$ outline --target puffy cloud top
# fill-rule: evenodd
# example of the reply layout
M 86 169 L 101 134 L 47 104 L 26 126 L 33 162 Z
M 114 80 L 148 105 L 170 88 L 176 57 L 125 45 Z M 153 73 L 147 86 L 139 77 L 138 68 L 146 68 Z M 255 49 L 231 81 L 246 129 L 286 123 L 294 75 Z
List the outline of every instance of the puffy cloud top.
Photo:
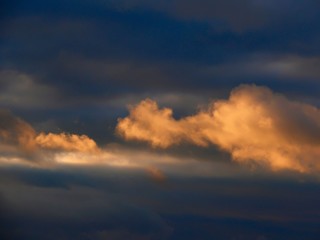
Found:
M 45 157 L 44 150 L 55 150 L 61 152 L 72 152 L 89 153 L 91 154 L 100 152 L 100 149 L 94 140 L 85 135 L 69 134 L 63 132 L 58 134 L 52 133 L 43 133 L 38 134 L 30 124 L 19 118 L 13 115 L 8 111 L 4 110 L 0 110 L 0 149 L 3 154 L 8 154 L 15 157 L 24 156 L 23 160 L 35 160 L 39 163 L 39 157 L 43 162 Z
M 260 164 L 270 166 L 273 170 L 288 169 L 304 172 L 320 168 L 318 161 L 320 154 L 320 110 L 310 105 L 292 101 L 281 95 L 273 93 L 269 88 L 252 85 L 242 85 L 232 91 L 228 100 L 219 100 L 211 103 L 207 109 L 203 110 L 192 116 L 185 117 L 178 120 L 173 118 L 171 109 L 167 108 L 160 109 L 155 101 L 147 99 L 136 106 L 130 108 L 130 116 L 119 120 L 116 131 L 126 140 L 138 140 L 148 142 L 154 147 L 164 148 L 185 142 L 205 147 L 213 144 L 230 153 L 235 161 L 242 162 L 256 162 Z
M 0 142 L 9 145 L 15 145 L 24 151 L 28 152 L 32 152 L 36 147 L 34 140 L 36 133 L 32 127 L 32 126 L 20 118 L 16 117 L 6 110 L 0 110 Z
M 36 138 L 35 140 L 39 146 L 49 149 L 62 149 L 68 151 L 90 152 L 94 153 L 99 151 L 99 149 L 97 145 L 94 140 L 90 139 L 88 136 L 84 135 L 68 134 L 64 133 L 56 134 L 51 133 L 47 134 L 43 133 L 40 133 Z

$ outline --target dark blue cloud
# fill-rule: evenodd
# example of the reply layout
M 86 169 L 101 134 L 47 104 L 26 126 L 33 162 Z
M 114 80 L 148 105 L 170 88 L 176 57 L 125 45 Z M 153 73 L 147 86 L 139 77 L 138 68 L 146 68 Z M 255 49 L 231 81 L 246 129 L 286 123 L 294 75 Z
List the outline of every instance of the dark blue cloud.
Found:
M 1 215 L 3 221 L 12 233 L 17 233 L 13 239 L 75 239 L 213 239 L 302 239 L 306 237 L 310 239 L 317 239 L 319 232 L 319 217 L 317 213 L 319 192 L 319 185 L 317 179 L 301 175 L 301 180 L 296 180 L 296 176 L 284 178 L 279 175 L 273 179 L 254 176 L 243 178 L 182 178 L 168 175 L 169 182 L 165 185 L 159 185 L 153 182 L 142 172 L 122 169 L 73 168 L 50 170 L 39 170 L 22 168 L 16 169 L 1 169 L 1 189 L 3 204 L 0 206 L 6 206 L 6 214 Z
M 13 69 L 31 74 L 35 79 L 59 89 L 60 94 L 57 98 L 67 98 L 75 102 L 106 97 L 112 98 L 116 95 L 135 92 L 176 90 L 181 91 L 191 91 L 195 89 L 222 88 L 230 89 L 249 78 L 248 82 L 257 82 L 265 76 L 241 76 L 230 79 L 212 74 L 203 74 L 201 69 L 208 66 L 221 66 L 258 53 L 281 55 L 318 56 L 319 48 L 316 40 L 319 36 L 317 15 L 312 13 L 314 1 L 299 3 L 290 1 L 282 6 L 290 11 L 278 10 L 276 3 L 265 4 L 248 1 L 235 10 L 218 2 L 210 3 L 206 1 L 199 3 L 188 1 L 189 11 L 210 12 L 213 6 L 219 6 L 227 16 L 232 15 L 229 11 L 244 12 L 253 11 L 250 6 L 261 5 L 266 9 L 266 14 L 272 18 L 272 11 L 280 11 L 279 17 L 274 20 L 267 19 L 268 24 L 264 24 L 257 28 L 239 32 L 232 29 L 221 30 L 207 21 L 207 16 L 202 19 L 184 18 L 176 18 L 169 12 L 150 6 L 144 1 L 132 1 L 133 6 L 138 3 L 138 8 L 122 8 L 109 1 L 94 2 L 84 1 L 77 2 L 71 1 L 67 3 L 58 1 L 48 2 L 34 1 L 29 2 L 19 1 L 11 3 L 4 22 L 1 53 L 3 53 L 2 68 Z M 274 86 L 271 82 L 278 82 L 280 79 L 268 77 L 264 84 Z M 299 8 L 300 14 L 308 18 L 295 16 Z M 177 0 L 177 7 L 184 5 Z M 234 0 L 230 3 L 238 5 Z M 130 6 L 130 0 L 125 3 Z M 223 17 L 218 14 L 216 18 Z

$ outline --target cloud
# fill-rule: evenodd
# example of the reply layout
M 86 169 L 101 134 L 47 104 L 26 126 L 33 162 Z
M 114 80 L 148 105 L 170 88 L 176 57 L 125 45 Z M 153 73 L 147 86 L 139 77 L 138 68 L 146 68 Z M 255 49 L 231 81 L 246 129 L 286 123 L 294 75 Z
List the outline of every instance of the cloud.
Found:
M 135 0 L 133 1 L 123 0 L 116 3 L 126 9 L 143 6 L 162 12 L 164 12 L 180 19 L 188 19 L 204 21 L 220 20 L 227 23 L 236 28 L 241 28 L 253 26 L 260 26 L 268 20 L 267 15 L 273 8 L 267 4 L 259 4 L 251 0 L 245 0 L 241 2 L 233 0 L 224 1 L 204 0 L 188 0 L 158 1 Z
M 233 0 L 220 1 L 214 0 L 179 0 L 165 1 L 143 0 L 120 0 L 111 2 L 113 2 L 124 9 L 129 9 L 139 7 L 149 8 L 157 11 L 164 12 L 174 17 L 184 20 L 189 20 L 206 21 L 210 22 L 214 21 L 226 24 L 236 30 L 244 30 L 257 29 L 270 24 L 286 22 L 288 18 L 293 21 L 297 21 L 303 16 L 305 21 L 309 18 L 316 15 L 314 8 L 318 7 L 317 1 L 300 2 L 298 1 L 289 0 L 280 2 L 272 0 L 267 1 L 255 0 L 245 0 L 241 1 Z M 301 15 L 298 17 L 294 15 L 298 10 Z
M 320 62 L 320 57 L 302 57 L 294 55 L 279 57 L 270 61 L 265 61 L 264 68 L 262 63 L 260 69 L 260 70 L 267 73 L 276 74 L 285 77 L 307 80 L 311 79 L 318 80 L 320 76 L 320 71 L 317 67 Z
M 7 146 L 14 145 L 24 152 L 30 153 L 35 150 L 37 146 L 34 141 L 36 134 L 35 130 L 28 123 L 21 119 L 12 115 L 9 111 L 5 110 L 0 110 L 0 143 L 1 143 Z
M 54 101 L 49 101 L 54 98 L 55 92 L 53 88 L 41 83 L 36 82 L 33 76 L 21 72 L 10 70 L 4 70 L 0 72 L 0 87 L 1 85 L 0 94 L 0 105 L 6 107 L 29 108 L 41 108 L 52 105 Z
M 320 165 L 317 161 L 320 156 L 320 110 L 310 105 L 292 101 L 279 94 L 273 93 L 269 88 L 252 85 L 242 85 L 231 92 L 229 99 L 216 101 L 210 104 L 208 108 L 200 111 L 195 115 L 182 118 L 178 120 L 174 119 L 172 110 L 168 108 L 159 108 L 156 102 L 147 99 L 134 106 L 130 106 L 130 116 L 119 120 L 115 131 L 126 140 L 136 140 L 148 142 L 154 147 L 166 148 L 183 143 L 189 143 L 204 147 L 215 145 L 230 153 L 234 160 L 241 163 L 253 162 L 270 167 L 274 170 L 288 169 L 303 172 L 320 169 Z
M 99 153 L 100 149 L 94 140 L 85 135 L 69 134 L 63 132 L 58 134 L 52 133 L 42 133 L 38 134 L 30 124 L 12 114 L 6 110 L 0 110 L 0 147 L 1 153 L 0 158 L 0 162 L 4 163 L 7 162 L 16 163 L 20 164 L 26 161 L 39 163 L 41 162 L 45 162 L 48 157 L 55 161 L 55 157 L 48 153 L 47 150 L 56 150 L 55 154 L 67 152 L 73 152 L 93 154 Z
M 240 59 L 234 62 L 223 64 L 210 66 L 203 69 L 204 74 L 217 77 L 247 77 L 245 78 L 255 77 L 255 79 L 267 76 L 270 80 L 275 77 L 280 80 L 286 81 L 291 80 L 299 80 L 304 82 L 313 81 L 311 80 L 318 81 L 320 76 L 320 71 L 317 67 L 320 63 L 320 57 L 304 57 L 297 55 L 282 54 L 276 55 L 258 54 L 254 54 L 250 56 Z
M 62 133 L 58 134 L 50 133 L 46 134 L 44 133 L 40 133 L 35 139 L 36 143 L 41 147 L 47 149 L 61 149 L 67 151 L 89 152 L 94 153 L 99 151 L 99 149 L 95 141 L 89 138 L 88 136 L 84 135 L 70 134 Z
M 166 177 L 163 172 L 159 169 L 155 167 L 149 167 L 145 169 L 148 174 L 155 182 L 162 183 L 166 180 Z

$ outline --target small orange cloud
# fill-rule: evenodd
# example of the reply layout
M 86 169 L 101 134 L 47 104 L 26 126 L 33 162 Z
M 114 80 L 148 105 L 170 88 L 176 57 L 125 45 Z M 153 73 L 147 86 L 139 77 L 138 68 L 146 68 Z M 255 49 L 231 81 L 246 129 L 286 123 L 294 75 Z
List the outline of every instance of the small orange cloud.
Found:
M 6 144 L 18 146 L 18 148 L 25 152 L 29 153 L 33 152 L 36 148 L 36 144 L 35 144 L 34 140 L 36 133 L 32 127 L 26 122 L 19 118 L 14 116 L 8 111 L 4 110 L 0 110 L 0 142 Z
M 166 177 L 163 172 L 159 169 L 155 167 L 148 167 L 146 170 L 149 175 L 154 181 L 159 182 L 164 182 L 166 179 Z
M 252 85 L 242 85 L 231 92 L 229 99 L 212 102 L 206 110 L 201 111 L 194 115 L 177 120 L 173 118 L 171 109 L 167 108 L 160 109 L 155 101 L 147 99 L 136 106 L 130 108 L 130 116 L 118 120 L 116 132 L 126 140 L 136 140 L 148 142 L 154 147 L 165 148 L 185 142 L 205 147 L 213 144 L 230 153 L 234 160 L 242 163 L 252 161 L 270 167 L 274 170 L 289 169 L 304 172 L 314 169 L 320 170 L 320 164 L 318 160 L 320 156 L 320 110 L 310 105 L 292 101 L 281 95 L 273 93 L 269 88 Z
M 49 149 L 61 150 L 70 151 L 76 151 L 81 152 L 96 153 L 100 150 L 99 149 L 95 141 L 89 138 L 88 136 L 84 135 L 69 134 L 63 133 L 58 134 L 50 133 L 46 134 L 44 133 L 40 133 L 35 139 L 36 143 L 42 148 Z
M 46 162 L 47 157 L 52 158 L 52 153 L 49 154 L 43 150 L 49 149 L 61 152 L 78 152 L 92 154 L 100 153 L 100 150 L 95 141 L 84 135 L 69 134 L 63 133 L 58 134 L 50 133 L 47 134 L 43 133 L 37 134 L 31 125 L 19 118 L 13 115 L 8 111 L 4 110 L 0 110 L 0 148 L 3 154 L 9 159 L 13 160 L 12 162 L 20 162 L 21 159 L 25 159 L 28 163 L 40 164 Z M 20 159 L 17 161 L 13 159 Z

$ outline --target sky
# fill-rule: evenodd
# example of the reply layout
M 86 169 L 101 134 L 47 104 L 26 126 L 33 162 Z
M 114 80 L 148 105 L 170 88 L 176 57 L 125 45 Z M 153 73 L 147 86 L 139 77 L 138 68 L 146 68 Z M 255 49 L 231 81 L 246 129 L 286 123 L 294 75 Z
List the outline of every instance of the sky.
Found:
M 0 5 L 0 238 L 6 240 L 39 239 L 58 240 L 207 240 L 316 240 L 320 234 L 320 210 L 318 204 L 320 197 L 320 44 L 320 2 L 315 0 L 223 0 L 46 0 L 3 0 Z

